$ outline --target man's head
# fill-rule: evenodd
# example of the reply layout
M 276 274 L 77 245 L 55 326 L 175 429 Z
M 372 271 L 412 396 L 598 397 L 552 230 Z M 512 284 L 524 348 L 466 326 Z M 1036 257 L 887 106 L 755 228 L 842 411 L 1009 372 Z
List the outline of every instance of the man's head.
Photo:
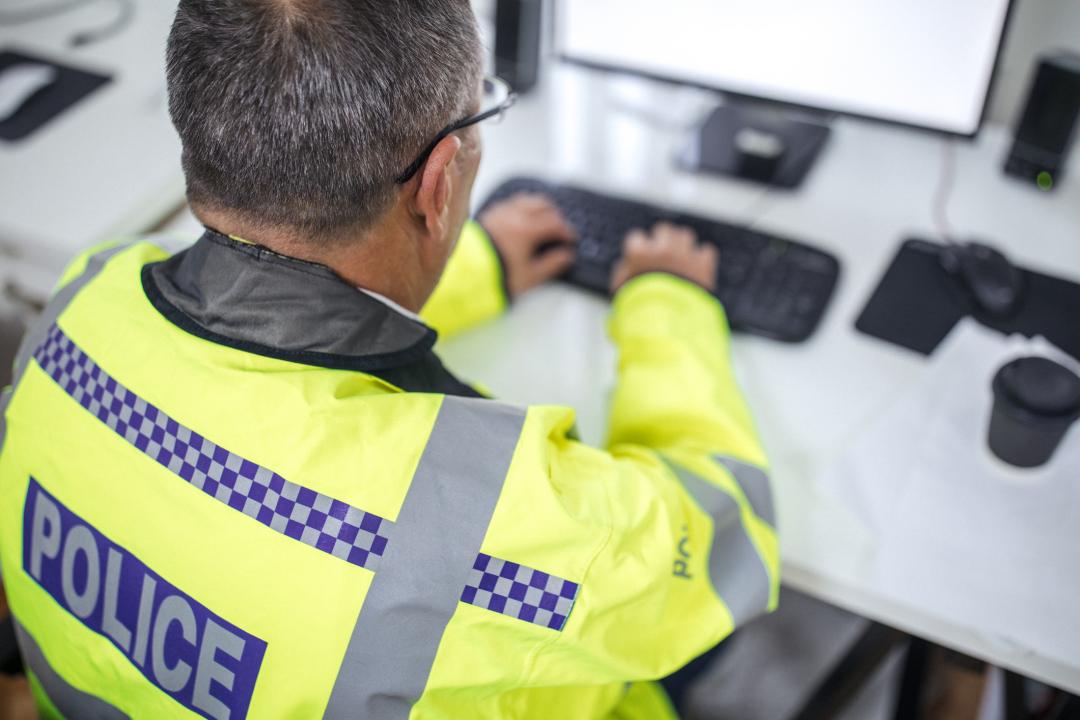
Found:
M 445 139 L 418 174 L 402 186 L 394 181 L 443 127 L 477 110 L 482 57 L 475 22 L 468 0 L 181 0 L 168 45 L 169 110 L 182 141 L 189 200 L 200 218 L 227 217 L 254 234 L 285 236 L 323 251 L 364 237 L 380 225 L 402 226 L 410 220 L 451 242 L 464 220 L 479 154 L 474 128 Z

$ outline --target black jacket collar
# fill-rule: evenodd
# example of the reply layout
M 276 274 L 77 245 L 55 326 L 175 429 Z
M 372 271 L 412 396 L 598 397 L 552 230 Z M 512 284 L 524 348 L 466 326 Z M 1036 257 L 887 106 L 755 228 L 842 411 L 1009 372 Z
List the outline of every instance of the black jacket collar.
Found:
M 380 377 L 404 390 L 476 396 L 476 392 L 449 374 L 431 350 L 437 337 L 433 330 L 349 285 L 325 266 L 285 257 L 259 246 L 242 243 L 208 230 L 192 247 L 164 261 L 146 265 L 141 276 L 145 293 L 156 309 L 182 329 L 209 341 L 261 355 L 319 367 L 356 370 Z

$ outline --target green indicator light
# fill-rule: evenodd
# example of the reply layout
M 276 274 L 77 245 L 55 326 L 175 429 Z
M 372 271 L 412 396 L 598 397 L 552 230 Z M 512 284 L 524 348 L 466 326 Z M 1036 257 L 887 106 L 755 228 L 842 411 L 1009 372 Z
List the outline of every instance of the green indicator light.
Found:
M 1044 191 L 1048 191 L 1052 189 L 1054 183 L 1052 175 L 1046 171 L 1042 171 L 1036 176 L 1036 181 L 1039 188 Z

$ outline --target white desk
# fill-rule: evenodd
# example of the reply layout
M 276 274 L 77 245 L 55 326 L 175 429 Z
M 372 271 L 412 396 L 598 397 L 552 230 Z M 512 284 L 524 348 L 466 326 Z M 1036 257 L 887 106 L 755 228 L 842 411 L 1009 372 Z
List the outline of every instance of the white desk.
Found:
M 24 295 L 46 297 L 58 272 L 76 252 L 111 237 L 139 232 L 155 224 L 183 203 L 184 192 L 179 143 L 168 117 L 164 67 L 165 41 L 175 8 L 175 0 L 137 1 L 131 25 L 111 38 L 80 48 L 71 48 L 68 42 L 73 33 L 106 25 L 118 12 L 112 3 L 98 2 L 55 17 L 17 26 L 0 28 L 0 48 L 18 49 L 113 77 L 113 81 L 73 107 L 28 138 L 18 143 L 0 142 L 0 283 L 13 282 Z M 33 7 L 36 3 L 19 0 L 18 7 Z
M 869 420 L 921 375 L 925 359 L 854 332 L 853 322 L 903 238 L 910 232 L 934 238 L 930 206 L 940 167 L 943 140 L 930 134 L 847 120 L 835 121 L 832 141 L 803 189 L 791 195 L 778 191 L 763 199 L 759 188 L 735 181 L 687 175 L 674 169 L 671 159 L 683 135 L 669 121 L 683 122 L 705 107 L 703 94 L 562 68 L 549 77 L 544 91 L 521 100 L 502 125 L 486 128 L 486 154 L 475 196 L 478 201 L 510 174 L 529 174 L 569 181 L 734 220 L 757 220 L 757 227 L 812 242 L 840 256 L 845 272 L 825 322 L 809 343 L 793 347 L 739 335 L 734 345 L 735 363 L 773 462 L 786 584 L 824 601 L 1072 691 L 1080 693 L 1080 647 L 1073 662 L 1064 663 L 1040 653 L 1040 648 L 1000 643 L 980 627 L 961 626 L 935 615 L 934 608 L 902 605 L 872 587 L 873 541 L 855 518 L 815 487 L 816 479 Z M 466 377 L 481 379 L 500 397 L 521 403 L 557 403 L 577 407 L 582 437 L 592 443 L 602 442 L 615 358 L 604 331 L 607 303 L 573 289 L 555 285 L 523 298 L 509 315 L 488 326 L 446 343 L 441 351 L 450 366 Z M 988 127 L 974 144 L 959 143 L 957 181 L 950 208 L 951 223 L 958 232 L 994 242 L 1024 265 L 1080 280 L 1080 170 L 1054 194 L 1043 194 L 1003 177 L 999 167 L 1008 148 L 1008 132 Z M 624 109 L 629 104 L 655 117 L 650 121 Z

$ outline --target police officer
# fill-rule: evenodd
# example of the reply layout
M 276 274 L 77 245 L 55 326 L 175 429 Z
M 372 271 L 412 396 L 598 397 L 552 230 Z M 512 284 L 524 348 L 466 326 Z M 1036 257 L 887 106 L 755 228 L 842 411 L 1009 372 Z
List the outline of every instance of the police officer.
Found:
M 40 710 L 71 717 L 346 718 L 656 718 L 674 714 L 657 678 L 666 677 L 777 602 L 778 546 L 764 455 L 730 367 L 725 312 L 709 293 L 718 259 L 686 230 L 661 226 L 631 234 L 612 282 L 611 336 L 621 355 L 608 442 L 599 450 L 572 439 L 573 413 L 564 407 L 513 407 L 490 400 L 449 374 L 431 350 L 437 334 L 458 332 L 504 311 L 509 300 L 561 272 L 573 258 L 573 232 L 544 198 L 518 196 L 467 223 L 470 191 L 481 155 L 476 124 L 508 106 L 497 82 L 483 82 L 475 21 L 465 0 L 181 0 L 167 49 L 170 110 L 181 139 L 191 208 L 208 229 L 195 245 L 175 255 L 151 240 L 98 247 L 73 262 L 16 361 L 14 387 L 4 393 L 0 439 L 0 560 L 24 658 Z M 567 246 L 537 256 L 538 247 L 554 238 Z

